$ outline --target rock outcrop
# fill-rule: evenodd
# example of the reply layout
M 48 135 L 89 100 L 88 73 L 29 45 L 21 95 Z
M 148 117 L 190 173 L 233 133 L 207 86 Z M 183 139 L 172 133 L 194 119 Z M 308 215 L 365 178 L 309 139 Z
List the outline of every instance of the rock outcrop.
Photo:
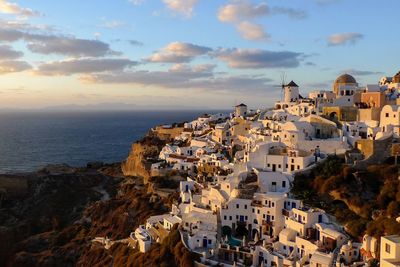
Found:
M 152 159 L 157 158 L 165 142 L 155 136 L 151 137 L 147 137 L 133 144 L 132 145 L 130 153 L 126 161 L 122 163 L 122 171 L 125 176 L 135 176 L 142 177 L 146 185 L 150 177 L 150 170 Z

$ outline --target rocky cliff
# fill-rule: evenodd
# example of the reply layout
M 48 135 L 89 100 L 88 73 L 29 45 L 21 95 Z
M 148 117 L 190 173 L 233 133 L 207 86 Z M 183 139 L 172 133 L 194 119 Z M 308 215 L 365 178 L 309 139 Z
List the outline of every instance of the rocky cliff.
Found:
M 132 145 L 130 153 L 126 161 L 122 163 L 122 171 L 125 176 L 135 176 L 142 177 L 145 183 L 147 183 L 150 177 L 150 173 L 151 159 L 157 158 L 162 148 L 165 144 L 165 141 L 163 141 L 156 136 L 151 137 L 147 137 L 133 144 Z

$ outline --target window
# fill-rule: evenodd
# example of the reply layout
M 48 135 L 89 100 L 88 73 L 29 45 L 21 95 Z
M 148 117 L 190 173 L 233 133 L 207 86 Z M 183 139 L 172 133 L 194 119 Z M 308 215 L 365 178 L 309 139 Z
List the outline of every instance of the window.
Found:
M 245 216 L 245 220 L 247 221 L 248 220 L 248 216 Z
M 390 245 L 389 244 L 385 244 L 385 251 L 386 253 L 390 253 Z
M 386 112 L 385 117 L 389 117 L 389 113 L 387 113 Z
M 229 216 L 229 220 L 232 220 L 232 216 Z
M 280 165 L 279 163 L 278 168 L 281 168 L 281 164 Z
M 224 220 L 228 219 L 227 218 L 226 214 L 225 216 L 224 214 Z
M 274 202 L 271 203 L 272 205 L 273 208 L 275 203 Z
M 274 216 L 271 216 L 271 221 L 274 221 Z
M 282 181 L 282 187 L 285 188 L 286 186 L 286 181 Z
M 291 159 L 291 162 L 294 163 L 294 159 Z
M 247 205 L 244 205 L 244 209 L 247 209 Z
M 208 240 L 208 244 L 211 244 L 212 242 L 212 240 Z
M 240 216 L 236 215 L 236 219 L 239 219 L 239 217 Z
M 297 165 L 297 169 L 299 170 L 300 169 L 300 165 Z
M 257 214 L 260 214 L 260 209 L 257 209 Z
M 239 209 L 239 204 L 236 204 L 236 208 Z

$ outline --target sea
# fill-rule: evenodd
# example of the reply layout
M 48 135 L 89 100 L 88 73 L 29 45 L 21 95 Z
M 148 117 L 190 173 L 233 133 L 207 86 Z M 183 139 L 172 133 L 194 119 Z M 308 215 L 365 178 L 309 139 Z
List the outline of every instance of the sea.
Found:
M 0 111 L 0 173 L 16 173 L 31 172 L 50 164 L 67 164 L 71 166 L 85 166 L 89 162 L 100 161 L 106 163 L 120 162 L 127 158 L 132 143 L 140 139 L 153 127 L 163 124 L 171 124 L 175 122 L 190 121 L 205 113 L 211 114 L 224 111 L 189 111 L 182 110 L 178 111 L 75 111 L 71 112 L 59 111 Z

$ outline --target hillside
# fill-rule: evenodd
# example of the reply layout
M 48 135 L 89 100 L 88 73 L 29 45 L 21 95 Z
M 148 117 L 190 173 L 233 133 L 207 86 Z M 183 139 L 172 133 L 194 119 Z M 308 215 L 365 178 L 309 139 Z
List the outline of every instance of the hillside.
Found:
M 303 200 L 308 205 L 322 208 L 334 215 L 341 224 L 345 225 L 347 231 L 354 237 L 361 238 L 364 233 L 378 237 L 383 235 L 400 234 L 400 224 L 395 220 L 400 214 L 400 187 L 398 171 L 398 167 L 388 164 L 374 165 L 368 166 L 366 170 L 356 170 L 344 164 L 342 159 L 336 156 L 330 156 L 327 160 L 319 164 L 308 174 L 296 174 L 291 193 L 296 197 Z
M 138 253 L 123 244 L 117 244 L 107 250 L 91 241 L 96 237 L 108 237 L 114 240 L 127 238 L 132 231 L 150 216 L 167 212 L 172 202 L 172 198 L 161 198 L 154 195 L 149 189 L 150 185 L 143 185 L 143 178 L 131 177 L 124 177 L 121 172 L 120 163 L 97 168 L 73 168 L 65 166 L 48 168 L 19 178 L 19 184 L 28 186 L 18 194 L 9 194 L 1 200 L 0 212 L 0 266 L 102 266 L 113 263 L 117 266 L 126 266 L 128 262 L 133 263 L 132 259 L 138 257 Z M 189 258 L 184 248 L 176 239 L 176 235 L 171 235 L 172 240 L 165 248 L 157 247 L 165 254 L 153 253 L 151 260 L 167 263 L 176 258 L 187 263 Z M 1 178 L 5 185 L 9 185 L 9 177 Z M 148 260 L 145 255 L 143 261 Z M 167 253 L 169 257 L 164 258 Z

